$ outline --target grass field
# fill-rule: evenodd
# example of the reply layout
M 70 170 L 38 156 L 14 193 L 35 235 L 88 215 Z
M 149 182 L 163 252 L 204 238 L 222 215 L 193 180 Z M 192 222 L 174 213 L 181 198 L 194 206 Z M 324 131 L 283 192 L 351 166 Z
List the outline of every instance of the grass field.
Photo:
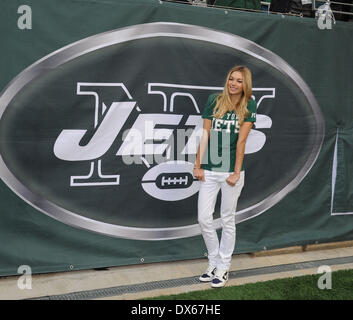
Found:
M 318 284 L 319 278 L 324 275 L 310 275 L 291 278 L 273 280 L 264 282 L 260 282 L 236 286 L 229 286 L 219 289 L 212 289 L 181 294 L 151 298 L 148 300 L 353 300 L 353 270 L 339 270 L 331 273 L 331 289 L 319 289 Z M 327 284 L 326 280 L 323 284 Z

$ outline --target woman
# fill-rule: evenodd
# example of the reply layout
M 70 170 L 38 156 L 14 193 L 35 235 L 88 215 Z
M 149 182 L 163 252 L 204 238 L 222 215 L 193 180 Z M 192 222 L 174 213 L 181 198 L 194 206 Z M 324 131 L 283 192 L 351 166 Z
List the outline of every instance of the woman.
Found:
M 193 173 L 196 178 L 201 181 L 198 202 L 198 220 L 208 252 L 209 265 L 204 274 L 199 277 L 200 281 L 205 282 L 212 281 L 211 287 L 222 287 L 227 283 L 231 259 L 235 244 L 235 214 L 237 202 L 244 184 L 244 167 L 243 163 L 246 141 L 253 124 L 256 120 L 256 102 L 251 98 L 252 90 L 252 79 L 250 70 L 242 66 L 237 66 L 229 70 L 223 92 L 217 95 L 210 95 L 203 114 L 203 133 L 198 150 Z M 213 214 L 219 190 L 222 194 L 220 215 L 221 219 L 222 233 L 220 244 L 213 223 Z

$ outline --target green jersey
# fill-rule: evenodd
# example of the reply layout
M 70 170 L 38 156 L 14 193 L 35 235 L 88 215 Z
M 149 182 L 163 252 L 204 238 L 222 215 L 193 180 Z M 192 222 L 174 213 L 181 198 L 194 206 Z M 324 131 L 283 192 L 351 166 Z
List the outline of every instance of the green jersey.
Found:
M 217 94 L 211 94 L 208 99 L 203 113 L 202 118 L 211 120 L 212 124 L 210 132 L 210 136 L 208 142 L 207 150 L 204 155 L 201 164 L 201 168 L 212 171 L 227 172 L 234 172 L 236 155 L 236 149 L 240 127 L 238 121 L 237 115 L 234 111 L 228 112 L 220 119 L 213 117 Z M 256 122 L 256 111 L 257 107 L 256 102 L 252 99 L 250 99 L 247 106 L 249 114 L 244 120 L 244 122 Z M 241 170 L 244 170 L 244 164 L 243 164 Z

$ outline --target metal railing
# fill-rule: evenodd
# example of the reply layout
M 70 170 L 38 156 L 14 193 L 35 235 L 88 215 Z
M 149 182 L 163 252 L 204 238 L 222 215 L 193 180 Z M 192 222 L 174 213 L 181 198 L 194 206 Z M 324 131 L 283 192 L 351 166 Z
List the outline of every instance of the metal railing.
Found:
M 209 7 L 217 9 L 230 10 L 244 11 L 251 12 L 258 12 L 262 13 L 265 11 L 261 10 L 252 9 L 237 7 L 232 7 L 216 5 L 208 5 L 205 0 L 189 0 L 185 1 L 181 0 L 162 0 L 165 2 L 170 2 L 184 4 L 188 4 L 198 6 Z M 271 12 L 269 11 L 270 3 L 265 1 L 261 1 L 261 4 L 267 6 L 268 8 L 268 13 L 278 13 L 276 12 Z M 283 13 L 289 15 L 298 16 L 297 14 L 285 13 Z
M 266 1 L 260 1 L 261 5 L 267 7 L 267 10 L 259 10 L 243 8 L 231 7 L 215 5 L 207 5 L 206 0 L 187 0 L 187 2 L 179 0 L 163 0 L 167 2 L 183 3 L 187 3 L 191 5 L 200 6 L 206 7 L 206 6 L 218 9 L 231 10 L 236 10 L 252 12 L 264 12 L 276 14 L 282 14 L 294 16 L 298 16 L 300 17 L 304 15 L 300 14 L 297 14 L 289 12 L 287 13 L 282 13 L 274 12 L 270 11 L 270 7 L 271 3 Z M 353 4 L 349 3 L 345 3 L 337 1 L 319 0 L 312 0 L 312 10 L 314 14 L 319 10 L 320 5 L 327 3 L 331 4 L 343 5 L 349 7 L 353 7 Z M 335 14 L 341 14 L 351 16 L 353 16 L 352 12 L 334 10 L 333 11 L 331 7 L 331 11 Z
M 330 5 L 334 4 L 343 5 L 349 7 L 353 7 L 353 4 L 349 3 L 338 2 L 334 1 L 320 0 L 312 0 L 312 9 L 313 11 L 317 11 L 318 9 L 317 2 L 321 3 L 322 4 L 328 3 Z M 332 10 L 332 7 L 331 10 L 333 13 L 337 13 L 340 14 L 353 16 L 353 13 L 351 12 L 342 11 Z

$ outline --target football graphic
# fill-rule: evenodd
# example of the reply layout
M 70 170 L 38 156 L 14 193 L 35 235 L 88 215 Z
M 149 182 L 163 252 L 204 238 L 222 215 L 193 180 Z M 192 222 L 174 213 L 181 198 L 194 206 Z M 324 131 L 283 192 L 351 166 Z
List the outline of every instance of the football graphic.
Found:
M 175 201 L 182 200 L 191 196 L 198 192 L 199 188 L 199 181 L 192 176 L 193 164 L 189 162 L 178 160 L 174 161 L 168 161 L 157 165 L 148 170 L 142 179 L 142 186 L 145 192 L 154 198 L 166 201 Z

